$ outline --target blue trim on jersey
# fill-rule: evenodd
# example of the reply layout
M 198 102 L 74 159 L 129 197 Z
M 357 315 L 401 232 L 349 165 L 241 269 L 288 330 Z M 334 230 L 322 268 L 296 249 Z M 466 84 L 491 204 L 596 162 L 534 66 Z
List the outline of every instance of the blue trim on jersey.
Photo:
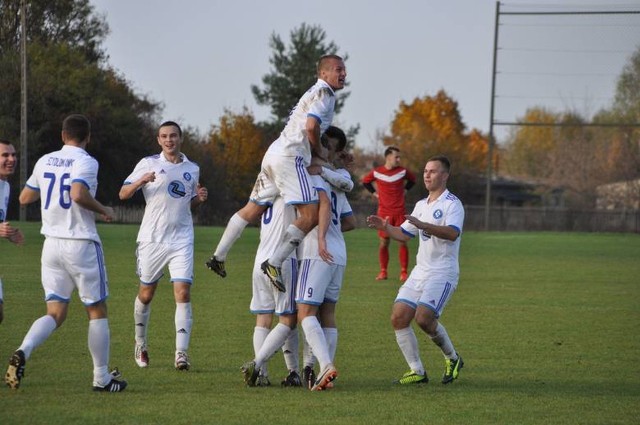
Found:
M 89 189 L 90 187 L 88 183 L 85 180 L 81 179 L 73 179 L 71 183 L 81 183 Z
M 39 192 L 40 192 L 40 188 L 31 186 L 27 184 L 26 183 L 26 187 L 27 187 L 32 190 Z
M 348 217 L 353 215 L 353 211 L 348 211 L 350 212 L 342 213 L 340 216 L 340 218 L 343 218 Z
M 412 238 L 416 236 L 411 233 L 405 230 L 404 228 L 400 227 L 401 231 L 406 235 Z
M 456 230 L 459 236 L 461 233 L 461 229 L 456 226 L 452 225 L 450 225 L 448 226 Z
M 307 117 L 311 117 L 317 120 L 319 124 L 322 124 L 322 118 L 317 115 L 312 113 L 308 113 L 307 116 Z
M 50 296 L 45 297 L 45 302 L 55 301 L 56 302 L 61 302 L 67 304 L 71 301 L 70 300 L 69 298 L 64 298 L 54 294 L 48 295 Z

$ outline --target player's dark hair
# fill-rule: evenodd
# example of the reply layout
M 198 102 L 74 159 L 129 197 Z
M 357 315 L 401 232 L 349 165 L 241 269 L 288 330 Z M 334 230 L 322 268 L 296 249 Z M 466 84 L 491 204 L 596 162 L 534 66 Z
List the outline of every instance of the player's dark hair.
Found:
M 391 146 L 384 150 L 384 156 L 386 157 L 394 152 L 400 152 L 400 149 L 394 146 Z
M 2 139 L 0 139 L 0 144 L 8 145 L 12 145 L 12 142 L 8 140 Z
M 447 173 L 451 172 L 450 171 L 451 166 L 450 161 L 446 156 L 442 155 L 431 156 L 427 161 L 427 162 L 438 161 L 443 165 Z
M 328 66 L 330 61 L 333 60 L 343 61 L 343 58 L 337 55 L 333 54 L 328 54 L 320 57 L 318 61 L 317 68 L 317 70 L 318 74 L 322 69 L 324 69 Z
M 176 122 L 172 121 L 165 121 L 159 126 L 158 130 L 163 127 L 172 126 L 176 127 L 178 130 L 179 136 L 182 137 L 182 132 L 181 128 Z
M 340 152 L 344 150 L 347 144 L 347 139 L 345 134 L 343 130 L 337 127 L 333 126 L 329 126 L 325 132 L 324 135 L 329 138 L 338 139 L 338 144 L 336 147 L 336 152 Z
M 65 118 L 62 124 L 62 131 L 66 133 L 68 139 L 78 142 L 82 142 L 87 141 L 91 132 L 91 126 L 90 122 L 87 117 L 81 114 L 71 114 Z

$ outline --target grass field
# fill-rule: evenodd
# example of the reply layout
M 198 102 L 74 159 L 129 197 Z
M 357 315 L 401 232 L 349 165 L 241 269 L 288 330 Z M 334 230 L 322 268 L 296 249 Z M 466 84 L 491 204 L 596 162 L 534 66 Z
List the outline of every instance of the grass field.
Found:
M 133 302 L 136 292 L 134 248 L 137 225 L 100 225 L 111 287 L 109 306 L 112 341 L 112 366 L 118 366 L 130 384 L 126 391 L 117 395 L 91 392 L 91 361 L 86 344 L 87 320 L 78 298 L 73 300 L 67 322 L 33 353 L 19 391 L 0 388 L 0 424 L 143 424 L 267 424 L 296 423 L 377 424 L 398 423 L 461 424 L 637 424 L 640 411 L 640 235 L 549 233 L 465 233 L 461 250 L 461 277 L 458 290 L 441 319 L 466 362 L 459 379 L 447 387 L 438 383 L 445 364 L 437 348 L 418 333 L 424 360 L 432 380 L 428 385 L 406 388 L 390 384 L 407 369 L 387 319 L 398 287 L 397 281 L 377 282 L 377 240 L 375 232 L 363 229 L 346 234 L 350 258 L 338 311 L 339 340 L 336 362 L 340 375 L 333 390 L 317 394 L 300 389 L 244 388 L 239 367 L 252 357 L 253 316 L 249 314 L 250 276 L 258 229 L 248 229 L 228 259 L 229 278 L 219 279 L 203 265 L 222 229 L 196 227 L 196 279 L 193 290 L 194 327 L 191 348 L 192 370 L 186 373 L 173 370 L 174 328 L 174 305 L 169 285 L 164 280 L 153 303 L 150 326 L 150 368 L 138 369 L 133 360 Z M 41 243 L 37 223 L 22 224 L 28 243 L 20 249 L 0 240 L 0 273 L 4 280 L 5 320 L 0 327 L 1 371 L 34 320 L 44 313 L 39 266 Z M 281 355 L 276 355 L 269 366 L 271 381 L 277 384 L 286 373 Z M 390 275 L 399 275 L 394 247 Z M 413 262 L 415 243 L 410 247 Z

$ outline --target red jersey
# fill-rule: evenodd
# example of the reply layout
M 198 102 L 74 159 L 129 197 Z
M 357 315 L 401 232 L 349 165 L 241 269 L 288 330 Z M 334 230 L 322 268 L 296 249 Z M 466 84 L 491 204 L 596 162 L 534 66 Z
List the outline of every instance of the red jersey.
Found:
M 410 186 L 414 184 L 416 180 L 415 176 L 407 169 L 403 167 L 396 167 L 390 170 L 383 165 L 375 168 L 363 177 L 362 181 L 365 185 L 373 183 L 375 181 L 378 194 L 378 215 L 382 216 L 391 215 L 403 215 L 406 213 L 405 206 L 405 189 L 407 182 L 411 182 Z

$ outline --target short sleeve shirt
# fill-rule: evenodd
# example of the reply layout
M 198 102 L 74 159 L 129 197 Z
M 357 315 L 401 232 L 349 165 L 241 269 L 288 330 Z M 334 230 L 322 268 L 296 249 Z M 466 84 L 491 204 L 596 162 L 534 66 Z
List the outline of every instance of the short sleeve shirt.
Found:
M 75 146 L 65 145 L 62 149 L 45 155 L 38 160 L 31 175 L 26 183 L 27 187 L 40 192 L 42 224 L 41 231 L 44 236 L 71 239 L 86 239 L 101 242 L 96 229 L 94 212 L 84 208 L 71 200 L 70 196 L 71 184 L 78 183 L 85 185 L 93 197 L 96 193 L 97 187 L 98 162 L 83 149 Z
M 155 180 L 144 185 L 141 189 L 146 202 L 144 215 L 137 238 L 137 242 L 193 243 L 193 223 L 191 211 L 191 199 L 197 195 L 197 187 L 199 179 L 199 167 L 182 154 L 182 161 L 175 164 L 168 161 L 162 153 L 141 159 L 131 174 L 125 179 L 124 184 L 130 184 L 149 172 L 155 172 Z
M 403 232 L 411 236 L 419 236 L 419 247 L 417 255 L 416 267 L 429 274 L 437 273 L 445 276 L 459 276 L 459 250 L 461 238 L 460 236 L 454 241 L 447 240 L 434 237 L 413 225 L 409 221 L 405 221 L 401 226 Z M 427 202 L 428 198 L 417 202 L 411 215 L 424 222 L 436 225 L 454 227 L 461 235 L 464 221 L 464 209 L 460 200 L 446 189 L 438 198 L 430 203 Z

